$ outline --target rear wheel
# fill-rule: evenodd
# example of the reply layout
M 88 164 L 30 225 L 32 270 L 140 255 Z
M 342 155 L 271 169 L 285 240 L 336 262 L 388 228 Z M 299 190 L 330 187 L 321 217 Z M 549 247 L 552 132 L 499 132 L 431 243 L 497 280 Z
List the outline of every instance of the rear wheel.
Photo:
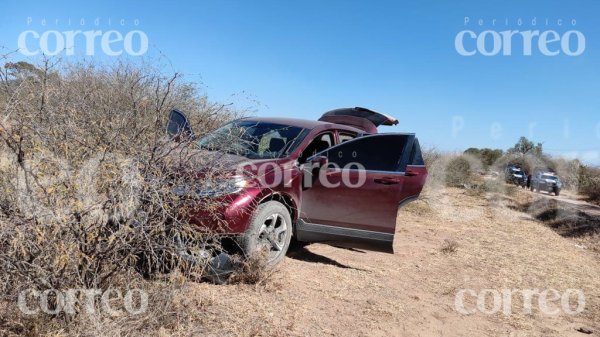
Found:
M 266 265 L 271 268 L 277 265 L 284 257 L 289 247 L 292 235 L 292 223 L 290 213 L 284 205 L 276 201 L 270 201 L 258 206 L 251 221 L 249 226 L 240 243 L 244 253 L 248 257 L 260 251 L 264 251 L 267 261 Z
M 556 188 L 555 187 L 553 191 L 555 195 L 555 196 L 559 196 L 560 192 L 560 189 Z

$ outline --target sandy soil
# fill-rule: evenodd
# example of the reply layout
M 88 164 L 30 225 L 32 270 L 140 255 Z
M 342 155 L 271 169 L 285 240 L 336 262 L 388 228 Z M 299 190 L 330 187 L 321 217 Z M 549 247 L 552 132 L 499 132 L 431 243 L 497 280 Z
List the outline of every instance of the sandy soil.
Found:
M 520 190 L 511 197 L 492 195 L 474 195 L 458 189 L 443 189 L 400 211 L 395 242 L 395 255 L 342 249 L 319 244 L 314 244 L 290 253 L 276 273 L 263 286 L 235 285 L 221 286 L 203 283 L 191 285 L 185 296 L 206 306 L 197 322 L 185 328 L 186 334 L 253 336 L 593 336 L 600 336 L 600 260 L 596 253 L 559 234 L 519 208 L 521 202 L 547 197 Z M 534 299 L 532 314 L 523 313 L 525 300 L 517 294 L 512 299 L 511 314 L 460 314 L 455 307 L 455 299 L 459 289 L 473 289 L 477 295 L 481 289 L 555 289 L 562 294 L 568 289 L 581 289 L 585 295 L 585 310 L 576 316 L 563 313 L 549 315 L 540 311 Z M 465 306 L 469 309 L 476 308 L 474 297 L 466 295 Z M 494 302 L 490 294 L 485 302 L 490 309 Z M 572 298 L 572 310 L 578 301 Z M 561 308 L 555 303 L 549 307 Z

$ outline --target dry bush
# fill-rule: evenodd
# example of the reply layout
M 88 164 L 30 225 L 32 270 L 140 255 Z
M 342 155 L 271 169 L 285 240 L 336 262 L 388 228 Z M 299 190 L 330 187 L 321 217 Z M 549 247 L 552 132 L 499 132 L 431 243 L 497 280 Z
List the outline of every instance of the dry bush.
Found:
M 468 187 L 473 184 L 477 183 L 477 172 L 483 172 L 483 165 L 479 159 L 471 155 L 463 154 L 447 153 L 441 152 L 435 149 L 424 149 L 423 154 L 424 160 L 427 167 L 428 173 L 427 185 L 438 189 L 446 186 L 455 187 Z
M 474 173 L 471 163 L 465 156 L 456 156 L 448 161 L 446 167 L 446 171 L 445 182 L 447 186 L 452 187 L 464 187 L 472 184 Z
M 428 172 L 428 178 L 421 194 L 421 199 L 430 202 L 435 202 L 440 198 L 447 187 L 457 187 L 465 189 L 467 194 L 480 195 L 488 191 L 486 184 L 487 184 L 479 173 L 483 173 L 483 165 L 479 159 L 471 155 L 465 154 L 447 153 L 441 152 L 435 149 L 424 149 L 423 154 L 424 159 Z
M 459 246 L 458 242 L 452 239 L 445 239 L 440 249 L 441 252 L 445 254 L 449 254 L 454 253 L 456 252 Z
M 563 185 L 563 189 L 567 189 L 575 191 L 579 189 L 580 182 L 579 178 L 579 174 L 583 166 L 579 160 L 568 160 L 560 158 L 552 159 L 553 165 L 556 171 L 560 178 Z
M 402 211 L 405 212 L 411 213 L 418 216 L 426 216 L 431 215 L 433 211 L 430 205 L 424 200 L 417 200 L 408 204 L 402 208 Z
M 158 281 L 134 280 L 130 285 L 144 290 L 148 297 L 148 310 L 140 314 L 131 314 L 113 304 L 116 312 L 110 314 L 102 311 L 100 304 L 96 308 L 96 313 L 81 312 L 77 317 L 67 318 L 59 320 L 49 315 L 25 315 L 14 306 L 6 306 L 0 310 L 0 314 L 4 318 L 0 322 L 0 336 L 7 336 L 146 336 L 150 333 L 168 335 L 174 334 L 189 335 L 188 329 L 195 322 L 202 321 L 212 303 L 211 298 L 190 297 L 189 293 L 193 291 L 190 286 L 180 274 L 165 280 Z
M 437 162 L 438 163 L 443 159 L 444 155 L 444 154 L 435 148 L 426 148 L 422 150 L 422 155 L 425 163 L 428 168 L 437 166 Z
M 165 136 L 165 122 L 170 110 L 176 108 L 187 111 L 195 130 L 204 133 L 240 113 L 224 105 L 210 103 L 193 84 L 184 82 L 178 74 L 166 76 L 158 69 L 147 65 L 123 63 L 107 66 L 86 63 L 66 64 L 46 59 L 39 67 L 24 63 L 10 63 L 7 59 L 0 73 L 0 250 L 0 302 L 15 303 L 17 296 L 24 289 L 128 288 L 140 280 L 138 271 L 153 277 L 159 271 L 180 270 L 189 274 L 201 274 L 206 266 L 204 252 L 221 249 L 214 233 L 201 232 L 188 222 L 189 214 L 204 211 L 217 222 L 219 204 L 215 200 L 195 198 L 194 192 L 220 179 L 224 171 L 214 156 L 200 155 L 191 140 L 172 141 Z M 55 315 L 59 329 L 73 317 Z M 173 193 L 174 188 L 186 186 L 185 192 Z M 183 251 L 195 261 L 181 258 Z
M 428 173 L 427 181 L 422 194 L 426 196 L 433 192 L 443 189 L 445 185 L 446 167 L 449 160 L 452 156 L 452 154 L 445 153 L 433 148 L 432 148 L 422 150 L 423 157 Z
M 247 284 L 260 285 L 265 283 L 270 279 L 274 271 L 267 266 L 267 253 L 263 251 L 256 251 L 248 257 L 244 259 L 239 259 L 236 264 L 236 269 L 231 276 L 228 282 L 232 284 Z
M 581 167 L 579 171 L 578 182 L 579 180 L 579 193 L 588 197 L 591 202 L 600 203 L 600 169 L 591 167 Z

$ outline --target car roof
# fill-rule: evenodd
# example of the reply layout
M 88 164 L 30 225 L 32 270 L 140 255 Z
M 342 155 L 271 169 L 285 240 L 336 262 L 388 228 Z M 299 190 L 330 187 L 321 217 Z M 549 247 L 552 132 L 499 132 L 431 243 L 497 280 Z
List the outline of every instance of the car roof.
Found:
M 294 118 L 272 117 L 247 117 L 239 119 L 246 121 L 262 122 L 278 124 L 287 125 L 298 127 L 311 130 L 317 128 L 322 127 L 323 129 L 332 128 L 347 130 L 356 132 L 357 133 L 365 133 L 365 131 L 346 125 L 338 124 L 327 122 L 310 120 Z

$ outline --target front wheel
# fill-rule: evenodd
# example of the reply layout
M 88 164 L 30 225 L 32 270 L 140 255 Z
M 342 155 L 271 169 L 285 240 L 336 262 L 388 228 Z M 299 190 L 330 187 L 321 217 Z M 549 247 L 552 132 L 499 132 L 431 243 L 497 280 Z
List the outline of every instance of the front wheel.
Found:
M 560 189 L 556 188 L 554 188 L 554 192 L 555 196 L 559 196 L 560 192 Z
M 267 268 L 275 267 L 284 257 L 289 247 L 292 235 L 292 222 L 290 214 L 287 208 L 282 204 L 276 201 L 269 201 L 258 206 L 251 220 L 248 228 L 241 240 L 241 247 L 246 257 L 261 251 L 266 252 L 266 264 Z

